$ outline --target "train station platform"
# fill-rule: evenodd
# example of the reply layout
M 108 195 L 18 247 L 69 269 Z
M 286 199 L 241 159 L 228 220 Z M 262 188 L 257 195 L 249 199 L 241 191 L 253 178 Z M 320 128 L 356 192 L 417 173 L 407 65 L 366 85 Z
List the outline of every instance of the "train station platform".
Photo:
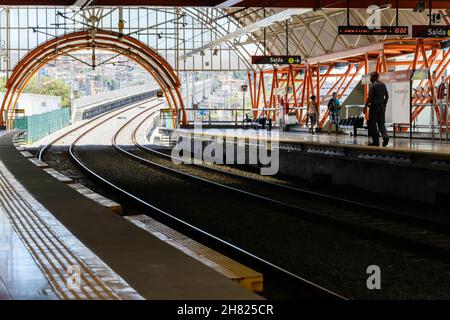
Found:
M 450 142 L 435 140 L 399 138 L 391 138 L 387 147 L 376 147 L 368 146 L 368 138 L 364 136 L 355 136 L 321 133 L 311 134 L 300 132 L 281 132 L 277 130 L 268 131 L 264 130 L 222 129 L 178 129 L 169 131 L 170 136 L 182 136 L 196 139 L 201 137 L 203 141 L 203 150 L 208 141 L 217 141 L 218 136 L 224 141 L 243 144 L 247 145 L 247 152 L 250 145 L 267 146 L 279 150 L 279 168 L 277 172 L 283 175 L 308 179 L 317 179 L 338 185 L 352 184 L 366 190 L 384 194 L 389 194 L 428 203 L 435 204 L 448 198 L 450 191 L 448 180 L 450 176 Z M 193 144 L 193 148 L 198 156 L 198 152 Z
M 282 144 L 295 144 L 318 145 L 332 147 L 338 147 L 358 150 L 365 150 L 378 151 L 380 153 L 391 153 L 400 152 L 445 157 L 450 157 L 450 141 L 435 139 L 421 139 L 395 138 L 391 137 L 388 146 L 381 148 L 368 146 L 368 138 L 360 135 L 356 137 L 345 134 L 340 134 L 336 135 L 333 131 L 331 134 L 321 133 L 310 134 L 303 132 L 282 132 L 277 129 L 272 131 L 263 130 L 221 129 L 213 128 L 215 129 L 205 129 L 201 131 L 190 129 L 177 129 L 176 132 L 180 132 L 193 133 L 205 135 L 216 135 L 220 133 L 223 137 L 238 138 L 257 138 L 261 136 L 257 134 L 267 135 L 267 140 L 277 140 Z
M 64 183 L 55 179 L 22 155 L 14 146 L 12 140 L 14 132 L 0 133 L 0 299 L 186 299 L 260 299 L 260 297 L 178 250 L 95 202 L 88 199 Z

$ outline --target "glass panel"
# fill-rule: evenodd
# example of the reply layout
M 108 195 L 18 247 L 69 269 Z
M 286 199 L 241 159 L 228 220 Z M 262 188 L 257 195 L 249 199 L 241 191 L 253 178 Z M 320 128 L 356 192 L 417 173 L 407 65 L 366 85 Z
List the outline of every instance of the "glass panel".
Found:
M 177 48 L 176 38 L 176 32 L 179 32 L 179 56 L 188 53 L 192 50 L 206 45 L 217 38 L 226 34 L 229 27 L 233 30 L 237 28 L 235 22 L 230 22 L 226 19 L 217 20 L 218 25 L 215 29 L 202 24 L 196 17 L 206 21 L 222 15 L 213 9 L 191 8 L 180 8 L 180 13 L 185 14 L 181 19 L 172 21 L 176 16 L 176 8 L 151 8 L 123 7 L 123 13 L 125 24 L 124 33 L 136 32 L 133 36 L 156 50 L 161 56 L 166 57 L 171 65 L 175 67 L 177 53 L 173 50 Z M 9 44 L 10 54 L 10 67 L 17 63 L 17 58 L 23 54 L 16 51 L 19 50 L 29 51 L 38 45 L 54 37 L 86 28 L 80 21 L 84 21 L 81 15 L 74 15 L 71 9 L 60 7 L 10 7 L 10 40 Z M 233 53 L 230 66 L 229 48 L 227 44 L 223 44 L 216 48 L 205 49 L 204 56 L 197 54 L 195 58 L 188 58 L 187 61 L 180 60 L 179 66 L 181 70 L 212 70 L 245 69 L 245 64 Z M 103 17 L 99 24 L 103 29 L 118 31 L 119 9 L 105 8 L 102 13 Z M 6 10 L 1 10 L 0 15 L 0 46 L 6 47 Z M 256 52 L 257 48 L 253 45 L 245 45 L 249 52 Z M 6 64 L 2 63 L 3 71 Z

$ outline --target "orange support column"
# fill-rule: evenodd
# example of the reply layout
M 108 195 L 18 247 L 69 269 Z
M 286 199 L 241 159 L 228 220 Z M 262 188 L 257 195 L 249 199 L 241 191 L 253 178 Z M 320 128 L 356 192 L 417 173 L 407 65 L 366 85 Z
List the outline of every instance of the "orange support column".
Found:
M 431 92 L 432 102 L 433 103 L 437 119 L 439 119 L 439 123 L 440 121 L 440 112 L 439 108 L 437 104 L 437 98 L 435 90 L 435 80 L 431 74 L 430 74 L 429 75 L 429 84 Z M 427 68 L 429 71 L 431 73 L 430 66 L 427 58 L 425 49 L 423 44 L 423 40 L 419 43 L 422 54 L 422 58 L 424 62 L 425 68 Z
M 250 97 L 251 105 L 252 110 L 254 110 L 255 106 L 253 92 L 252 80 L 250 71 L 247 73 L 248 77 L 248 81 L 249 93 Z
M 272 79 L 271 90 L 269 99 L 269 103 L 268 108 L 271 109 L 273 107 L 274 101 L 273 103 L 274 98 L 274 94 L 275 84 L 276 83 L 275 78 L 275 68 L 272 72 Z M 271 110 L 270 110 L 268 112 L 268 117 L 271 117 Z
M 307 79 L 309 70 L 308 66 L 306 66 L 305 71 L 303 82 L 302 94 L 301 101 L 301 108 L 302 108 L 305 106 L 305 94 L 307 91 L 308 83 Z M 302 109 L 301 109 L 299 115 L 298 121 L 301 123 L 302 121 L 303 113 L 303 109 Z
M 317 63 L 317 67 L 316 82 L 316 98 L 318 109 L 319 114 L 318 115 L 318 119 L 320 119 L 320 102 L 321 104 L 320 93 L 321 88 L 320 85 L 320 63 Z M 321 127 L 319 123 L 319 128 Z
M 289 113 L 289 98 L 288 100 L 289 91 L 288 93 L 289 84 L 291 81 L 291 74 L 290 70 L 288 70 L 287 79 L 285 89 L 284 107 L 285 109 L 284 113 L 287 114 Z M 290 67 L 291 69 L 291 66 Z
M 258 112 L 259 112 L 260 104 L 261 87 L 261 78 L 258 83 L 258 87 L 257 92 L 255 95 L 255 100 L 256 110 L 253 110 L 253 117 L 255 117 L 255 111 Z M 254 81 L 256 85 L 258 78 L 258 77 L 255 71 L 254 76 Z M 255 87 L 255 91 L 256 93 L 256 89 Z
M 253 114 L 257 113 L 256 114 L 257 117 L 258 110 L 257 110 L 259 107 L 259 103 L 257 103 L 257 89 L 256 91 L 257 83 L 257 76 L 256 71 L 253 71 L 253 92 L 254 98 L 253 96 L 254 107 Z
M 294 102 L 294 107 L 298 107 L 297 90 L 295 83 L 295 79 L 297 74 L 294 74 L 293 68 L 294 67 L 290 66 L 290 72 L 292 87 L 292 94 Z
M 267 101 L 266 95 L 265 80 L 265 76 L 262 70 L 260 73 L 260 84 L 262 88 L 263 96 L 263 115 L 266 116 L 266 110 L 265 110 L 267 106 L 266 107 Z
M 365 74 L 366 75 L 370 74 L 369 73 L 369 62 L 368 55 L 366 52 L 364 62 Z M 370 85 L 366 84 L 364 86 L 364 102 L 365 104 L 368 98 L 368 94 L 369 86 Z

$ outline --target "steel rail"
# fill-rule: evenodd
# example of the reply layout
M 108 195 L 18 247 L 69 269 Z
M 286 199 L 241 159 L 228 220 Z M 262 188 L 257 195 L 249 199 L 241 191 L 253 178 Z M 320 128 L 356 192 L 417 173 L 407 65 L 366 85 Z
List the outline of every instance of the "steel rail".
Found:
M 156 97 L 152 97 L 152 98 L 141 101 L 137 103 L 133 103 L 131 107 L 127 105 L 112 110 L 103 114 L 101 114 L 70 130 L 52 140 L 48 143 L 42 148 L 40 150 L 38 156 L 39 160 L 43 161 L 43 156 L 48 149 L 58 141 L 71 134 L 79 130 L 84 128 L 89 125 L 101 118 L 106 116 L 112 114 L 108 119 L 110 119 L 118 115 L 131 109 L 147 103 L 152 100 L 157 99 Z
M 425 225 L 428 227 L 438 229 L 445 232 L 450 232 L 450 224 L 412 215 L 404 212 L 366 202 L 353 200 L 328 194 L 297 187 L 256 178 L 224 170 L 208 165 L 193 162 L 190 164 L 205 170 L 229 176 L 235 178 L 249 181 L 255 183 L 261 183 L 272 187 L 297 193 L 317 198 L 319 200 L 324 200 L 336 202 L 353 208 L 356 207 L 360 210 L 366 212 L 369 210 L 371 215 L 382 216 L 394 220 L 408 219 L 410 223 Z M 183 163 L 185 159 L 171 155 L 162 152 L 141 144 L 137 142 L 136 137 L 137 132 L 144 123 L 146 121 L 142 121 L 134 130 L 132 136 L 133 142 L 136 147 L 146 152 L 152 153 L 161 157 L 179 161 Z
M 295 205 L 285 203 L 275 199 L 206 179 L 201 177 L 168 167 L 163 165 L 136 155 L 119 147 L 124 154 L 142 163 L 153 166 L 171 173 L 211 186 L 233 192 L 254 199 L 266 202 L 268 204 L 285 210 L 289 213 L 296 212 L 300 214 L 300 218 L 321 222 L 328 225 L 340 227 L 345 231 L 350 231 L 368 238 L 403 246 L 414 251 L 418 251 L 422 254 L 433 256 L 438 256 L 445 259 L 449 259 L 450 250 L 441 246 L 437 246 L 431 243 L 405 237 L 397 234 L 379 230 L 369 226 L 354 223 L 339 217 L 322 214 L 310 209 L 301 208 Z M 378 216 L 399 222 L 410 227 L 416 227 L 419 225 L 421 229 L 425 225 L 433 231 L 445 232 L 450 244 L 450 237 L 449 230 L 447 225 L 421 218 L 391 211 L 385 208 L 367 205 L 354 201 L 332 196 L 324 195 L 314 192 L 271 182 L 265 182 L 269 185 L 280 188 L 286 188 L 292 191 L 301 192 L 305 194 L 312 195 L 320 199 L 328 198 L 328 200 L 339 201 L 348 206 L 357 206 L 360 210 L 365 209 L 378 210 Z M 141 150 L 171 159 L 184 160 L 181 158 L 172 156 L 142 145 L 137 142 L 136 137 L 137 132 L 141 126 L 146 122 L 144 118 L 134 130 L 131 138 L 135 146 Z M 260 184 L 261 180 L 247 177 L 202 165 L 198 164 L 194 165 L 206 170 L 235 177 L 241 179 L 247 179 Z
M 283 274 L 294 278 L 310 288 L 330 298 L 337 299 L 348 299 L 343 296 L 328 289 L 322 287 L 306 279 L 268 261 L 250 252 L 235 245 L 185 221 L 166 211 L 161 209 L 123 189 L 95 172 L 82 162 L 80 158 L 76 156 L 75 151 L 76 144 L 97 127 L 92 127 L 83 132 L 69 147 L 69 156 L 74 163 L 95 179 L 101 182 L 117 192 L 133 200 L 143 206 L 150 209 L 155 212 L 205 237 L 229 248 L 254 260 Z M 119 128 L 112 138 L 112 145 L 114 149 L 120 153 L 132 158 L 138 161 L 139 158 L 121 147 L 117 144 L 117 137 L 124 128 L 136 118 L 150 110 L 145 110 L 132 118 Z M 98 126 L 105 123 L 110 119 L 105 119 L 96 125 Z

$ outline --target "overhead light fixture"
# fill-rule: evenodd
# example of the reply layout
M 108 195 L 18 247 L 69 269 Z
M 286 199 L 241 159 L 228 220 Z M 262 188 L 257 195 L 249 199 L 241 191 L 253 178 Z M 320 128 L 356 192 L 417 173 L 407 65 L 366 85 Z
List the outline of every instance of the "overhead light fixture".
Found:
M 218 54 L 219 49 L 217 48 L 216 47 L 213 51 L 213 55 L 215 56 L 219 55 Z
M 415 12 L 423 12 L 425 9 L 425 1 L 423 0 L 418 0 L 418 2 L 416 6 L 413 10 Z

